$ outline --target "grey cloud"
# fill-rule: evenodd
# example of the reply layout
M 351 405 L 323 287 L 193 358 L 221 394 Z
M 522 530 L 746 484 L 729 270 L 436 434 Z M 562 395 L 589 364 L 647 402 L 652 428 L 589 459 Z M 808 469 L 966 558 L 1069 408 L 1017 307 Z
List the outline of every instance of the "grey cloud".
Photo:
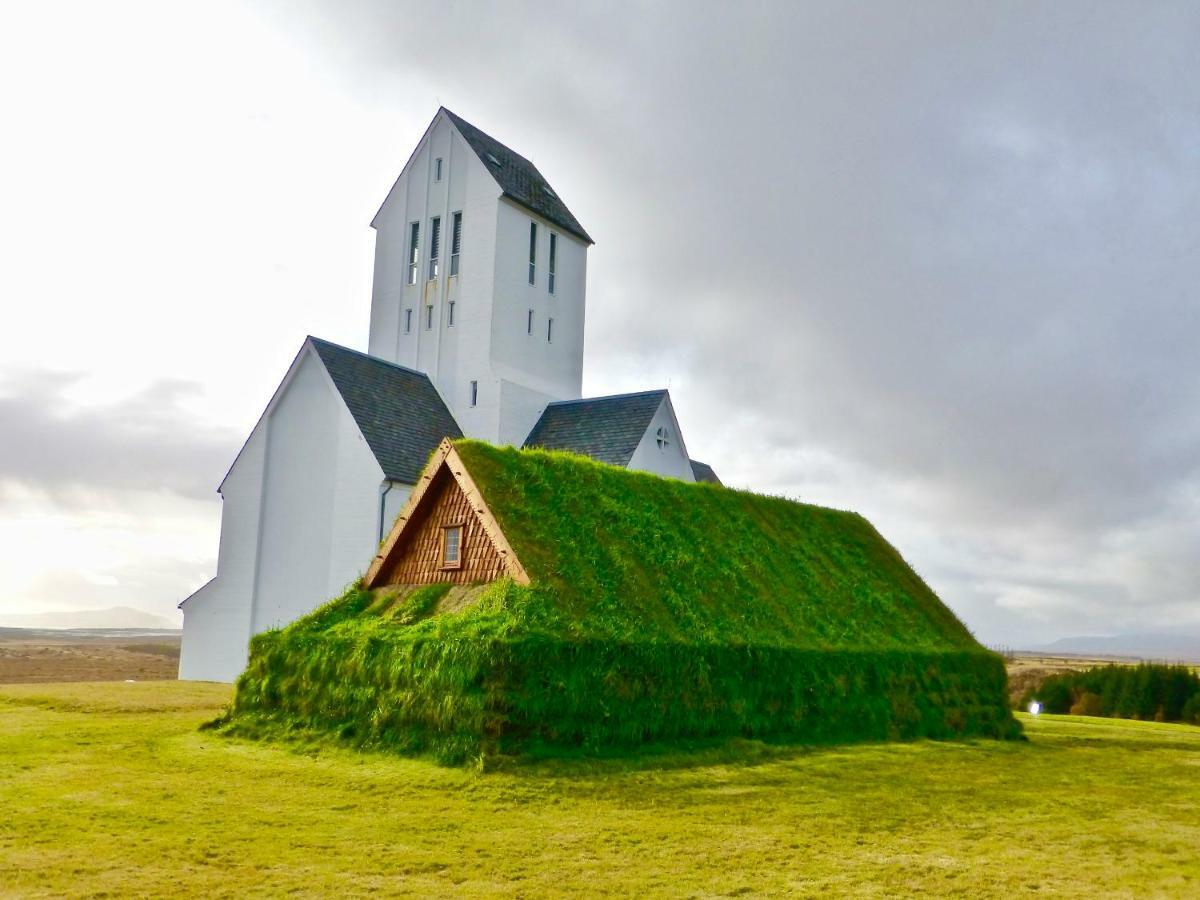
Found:
M 199 389 L 195 384 L 161 379 L 135 395 L 106 404 L 72 405 L 68 391 L 79 382 L 79 375 L 24 371 L 0 376 L 0 418 L 8 437 L 0 443 L 0 484 L 9 483 L 75 503 L 84 495 L 102 495 L 126 491 L 166 492 L 192 498 L 215 499 L 214 490 L 237 449 L 240 439 L 230 431 L 203 425 L 182 404 Z
M 535 159 L 598 241 L 589 264 L 587 378 L 592 385 L 625 384 L 631 371 L 673 375 L 690 445 L 745 483 L 857 507 L 874 519 L 983 637 L 1054 636 L 1092 626 L 1198 616 L 1200 521 L 1200 301 L 1200 241 L 1195 237 L 1200 149 L 1200 13 L 1192 3 L 717 4 L 689 3 L 583 4 L 548 18 L 539 4 L 402 6 L 389 3 L 274 5 L 280 28 L 324 60 L 346 90 L 373 99 L 430 86 L 439 100 Z M 378 163 L 389 181 L 407 146 Z

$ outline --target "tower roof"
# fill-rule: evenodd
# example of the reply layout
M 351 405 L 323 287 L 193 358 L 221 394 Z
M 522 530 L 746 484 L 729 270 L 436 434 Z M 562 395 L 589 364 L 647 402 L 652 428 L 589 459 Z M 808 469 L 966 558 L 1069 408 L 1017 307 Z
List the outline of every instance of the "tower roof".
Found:
M 594 242 L 533 163 L 442 106 L 443 111 L 497 182 L 506 197 L 589 244 Z

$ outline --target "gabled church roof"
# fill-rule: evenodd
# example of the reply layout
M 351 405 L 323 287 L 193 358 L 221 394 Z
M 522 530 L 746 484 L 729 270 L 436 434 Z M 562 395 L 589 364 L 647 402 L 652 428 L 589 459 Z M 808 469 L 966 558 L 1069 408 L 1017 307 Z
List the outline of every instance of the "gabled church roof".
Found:
M 311 342 L 387 479 L 408 484 L 415 484 L 430 455 L 445 437 L 462 437 L 462 431 L 426 374 L 310 336 Z
M 644 392 L 550 403 L 524 442 L 524 446 L 577 453 L 611 465 L 627 466 L 667 393 L 665 389 Z
M 517 203 L 590 244 L 595 243 L 541 174 L 533 163 L 443 107 L 442 109 L 500 186 L 504 195 Z

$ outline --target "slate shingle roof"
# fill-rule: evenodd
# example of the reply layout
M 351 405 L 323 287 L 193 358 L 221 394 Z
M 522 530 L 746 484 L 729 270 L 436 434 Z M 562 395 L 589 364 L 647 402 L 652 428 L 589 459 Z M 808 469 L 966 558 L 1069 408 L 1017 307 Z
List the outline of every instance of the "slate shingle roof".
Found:
M 703 482 L 712 483 L 720 485 L 722 483 L 710 465 L 696 460 L 689 460 L 693 475 L 697 482 Z
M 444 437 L 462 437 L 461 430 L 427 375 L 320 339 L 308 337 L 388 479 L 408 484 L 414 484 L 430 456 Z
M 667 392 L 663 389 L 645 392 L 573 401 L 562 401 L 549 404 L 525 441 L 524 446 L 567 451 L 589 456 L 599 461 L 620 466 L 627 465 Z
M 538 170 L 534 164 L 443 107 L 445 113 L 499 184 L 504 195 L 533 212 L 590 244 L 594 242 Z M 492 162 L 489 155 L 499 161 L 499 165 Z

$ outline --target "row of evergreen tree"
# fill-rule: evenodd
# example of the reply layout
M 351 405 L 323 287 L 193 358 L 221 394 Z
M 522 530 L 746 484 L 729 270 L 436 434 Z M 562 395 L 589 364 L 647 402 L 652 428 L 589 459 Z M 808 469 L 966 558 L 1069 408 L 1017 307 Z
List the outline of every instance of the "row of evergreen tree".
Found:
M 1040 702 L 1044 712 L 1200 724 L 1200 675 L 1182 665 L 1140 664 L 1136 666 L 1109 665 L 1049 676 L 1038 688 L 1031 689 L 1022 700 L 1021 708 L 1026 709 L 1033 700 Z

